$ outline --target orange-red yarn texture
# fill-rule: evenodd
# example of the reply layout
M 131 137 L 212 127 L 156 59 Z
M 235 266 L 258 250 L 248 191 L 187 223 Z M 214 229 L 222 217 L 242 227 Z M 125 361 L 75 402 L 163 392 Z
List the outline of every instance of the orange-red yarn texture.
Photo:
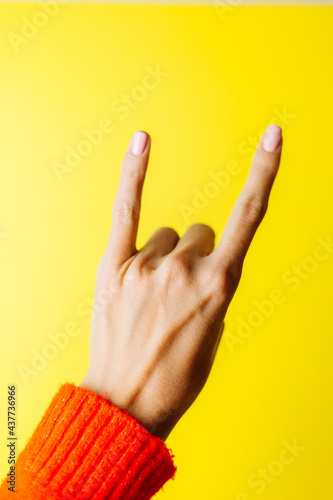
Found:
M 61 386 L 22 453 L 18 457 L 15 473 L 15 493 L 8 490 L 7 476 L 0 488 L 0 500 L 13 500 L 148 500 L 160 489 L 167 480 L 174 477 L 176 469 L 172 459 L 173 455 L 162 440 L 150 433 L 135 419 L 93 392 L 70 383 Z

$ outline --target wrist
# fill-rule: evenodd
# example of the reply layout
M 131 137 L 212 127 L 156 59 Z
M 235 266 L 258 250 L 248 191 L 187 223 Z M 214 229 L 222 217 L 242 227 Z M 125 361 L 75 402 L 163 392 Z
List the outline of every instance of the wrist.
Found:
M 77 386 L 86 389 L 101 397 L 105 398 L 110 403 L 134 418 L 150 433 L 164 441 L 165 441 L 178 421 L 180 417 L 176 417 L 175 412 L 170 410 L 163 415 L 155 418 L 146 413 L 144 414 L 137 409 L 133 403 L 129 404 L 123 404 L 116 401 L 116 399 L 111 397 L 107 387 L 90 378 L 87 373 L 87 375 L 84 380 Z M 146 409 L 147 405 L 145 405 Z

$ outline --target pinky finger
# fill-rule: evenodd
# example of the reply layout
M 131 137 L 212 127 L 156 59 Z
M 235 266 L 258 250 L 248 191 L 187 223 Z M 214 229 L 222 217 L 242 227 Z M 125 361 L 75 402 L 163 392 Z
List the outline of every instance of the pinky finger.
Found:
M 269 125 L 259 144 L 253 160 L 247 180 L 243 189 L 235 204 L 220 241 L 214 252 L 210 256 L 216 261 L 224 267 L 235 268 L 241 268 L 244 259 L 256 231 L 265 215 L 272 186 L 279 168 L 282 145 L 282 139 L 281 128 L 276 125 Z

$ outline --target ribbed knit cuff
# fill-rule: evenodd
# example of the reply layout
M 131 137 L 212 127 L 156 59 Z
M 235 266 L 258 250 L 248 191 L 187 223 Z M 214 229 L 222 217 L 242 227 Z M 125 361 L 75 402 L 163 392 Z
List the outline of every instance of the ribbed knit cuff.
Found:
M 138 421 L 103 398 L 84 388 L 68 383 L 61 386 L 27 445 L 18 458 L 17 466 L 16 495 L 7 490 L 6 481 L 0 487 L 0 499 L 67 500 L 148 500 L 159 490 L 168 479 L 173 478 L 176 470 L 172 459 L 173 455 L 162 440 L 148 432 Z

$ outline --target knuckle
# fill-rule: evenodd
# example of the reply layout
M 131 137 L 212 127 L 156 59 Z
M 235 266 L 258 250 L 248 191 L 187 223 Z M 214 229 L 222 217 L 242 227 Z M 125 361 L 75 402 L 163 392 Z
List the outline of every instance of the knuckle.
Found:
M 190 229 L 195 229 L 200 231 L 204 231 L 208 232 L 213 233 L 214 237 L 215 235 L 214 231 L 209 225 L 202 223 L 195 223 L 190 226 Z
M 115 219 L 120 222 L 125 224 L 132 223 L 137 221 L 139 216 L 140 207 L 138 203 L 133 203 L 125 201 L 116 201 L 114 205 L 114 211 Z
M 141 177 L 142 173 L 139 162 L 131 160 L 128 160 L 124 165 L 124 166 L 123 170 L 126 177 L 132 178 L 136 178 Z
M 272 175 L 272 163 L 270 162 L 265 158 L 260 157 L 260 158 L 257 159 L 255 167 L 257 171 L 265 175 Z
M 222 265 L 218 268 L 216 268 L 210 272 L 209 280 L 214 291 L 217 292 L 217 295 L 222 302 L 226 302 L 231 299 L 238 285 L 241 275 L 242 269 L 242 265 L 238 263 L 232 263 L 234 264 Z
M 150 276 L 154 269 L 146 258 L 142 258 L 139 254 L 135 260 L 134 263 L 135 271 L 140 279 L 146 277 Z
M 179 236 L 176 230 L 170 227 L 166 226 L 163 226 L 159 228 L 156 230 L 162 233 L 168 233 L 170 237 L 179 238 Z
M 152 236 L 153 236 L 157 238 L 164 238 L 168 240 L 174 240 L 176 243 L 179 239 L 179 236 L 176 230 L 170 227 L 166 226 L 161 226 L 163 227 L 159 227 L 154 231 Z
M 110 261 L 106 252 L 106 250 L 100 259 L 97 269 L 97 274 L 98 276 L 102 276 L 109 272 L 110 268 L 111 268 Z
M 111 286 L 116 282 L 120 281 L 119 277 L 117 274 L 116 269 L 112 266 L 112 262 L 106 252 L 100 260 L 98 264 L 96 276 L 96 283 L 105 288 L 109 288 Z
M 193 231 L 199 238 L 203 238 L 206 241 L 211 241 L 209 240 L 215 241 L 215 233 L 213 229 L 208 225 L 203 223 L 195 223 L 189 227 L 187 231 Z
M 261 198 L 254 196 L 250 196 L 252 197 L 245 198 L 241 203 L 240 209 L 242 218 L 244 222 L 255 223 L 260 223 L 264 216 L 267 208 L 266 205 Z
M 191 273 L 192 269 L 191 261 L 186 254 L 181 252 L 177 252 L 169 257 L 164 261 L 168 263 L 167 267 L 167 271 L 170 276 L 175 279 L 186 277 Z
M 238 285 L 241 276 L 242 270 L 242 264 L 236 262 L 225 266 L 224 270 L 222 273 L 222 287 L 225 292 L 228 296 L 234 292 Z

